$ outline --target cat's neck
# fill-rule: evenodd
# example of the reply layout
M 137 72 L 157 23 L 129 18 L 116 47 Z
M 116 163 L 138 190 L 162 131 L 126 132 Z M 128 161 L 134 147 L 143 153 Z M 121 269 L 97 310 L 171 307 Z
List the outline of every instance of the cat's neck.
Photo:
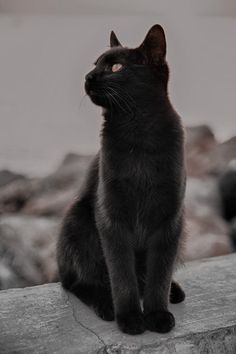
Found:
M 145 99 L 136 100 L 134 104 L 132 101 L 128 107 L 124 105 L 119 107 L 103 108 L 102 115 L 103 113 L 104 121 L 103 129 L 108 129 L 109 131 L 114 129 L 122 131 L 129 128 L 134 129 L 142 129 L 146 126 L 153 125 L 160 125 L 162 120 L 166 120 L 168 115 L 173 111 L 173 109 L 168 97 L 168 95 L 158 96 L 149 96 Z
M 102 141 L 102 146 L 109 146 L 109 148 L 115 146 L 121 147 L 125 149 L 130 149 L 130 146 L 139 145 L 152 145 L 154 141 L 157 141 L 159 136 L 164 136 L 168 135 L 168 132 L 176 129 L 179 124 L 178 117 L 173 108 L 167 96 L 151 101 L 150 99 L 145 102 L 145 104 L 138 104 L 134 108 L 132 112 L 119 110 L 116 111 L 104 110 L 103 114 L 104 118 L 104 121 L 101 133 Z

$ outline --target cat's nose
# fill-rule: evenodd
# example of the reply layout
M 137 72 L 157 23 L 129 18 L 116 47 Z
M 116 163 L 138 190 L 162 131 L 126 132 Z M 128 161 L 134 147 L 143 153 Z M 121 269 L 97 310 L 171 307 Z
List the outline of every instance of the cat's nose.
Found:
M 94 78 L 94 74 L 91 72 L 89 72 L 85 77 L 85 90 L 88 95 L 91 91 L 93 84 Z

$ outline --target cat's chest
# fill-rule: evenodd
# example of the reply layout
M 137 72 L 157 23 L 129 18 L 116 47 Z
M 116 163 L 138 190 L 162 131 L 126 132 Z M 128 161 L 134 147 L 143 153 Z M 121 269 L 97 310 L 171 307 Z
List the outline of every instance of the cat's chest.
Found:
M 122 158 L 119 165 L 117 165 L 117 172 L 116 176 L 118 176 L 121 181 L 123 180 L 131 183 L 134 187 L 137 186 L 140 188 L 143 186 L 145 188 L 152 185 L 155 180 L 157 176 L 160 172 L 158 164 L 158 158 L 154 155 L 150 156 L 149 154 L 143 153 L 138 153 L 131 149 L 127 155 Z
M 141 234 L 145 231 L 143 229 L 141 233 L 141 229 L 147 220 L 151 210 L 155 207 L 157 194 L 159 194 L 158 190 L 161 184 L 161 170 L 154 156 L 140 155 L 130 153 L 129 158 L 125 158 L 116 173 L 116 177 L 114 183 L 116 191 L 116 195 L 122 202 L 123 209 L 126 210 L 127 214 L 133 222 L 133 227 L 140 231 Z

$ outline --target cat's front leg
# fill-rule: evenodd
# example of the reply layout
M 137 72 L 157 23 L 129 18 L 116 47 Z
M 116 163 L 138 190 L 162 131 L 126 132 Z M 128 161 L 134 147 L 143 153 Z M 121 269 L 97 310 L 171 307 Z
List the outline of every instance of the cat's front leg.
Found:
M 132 248 L 130 240 L 130 235 L 126 229 L 119 221 L 110 225 L 110 228 L 106 225 L 98 226 L 103 250 L 110 278 L 116 320 L 120 329 L 125 333 L 132 334 L 138 334 L 143 333 L 145 329 L 142 311 L 140 305 L 137 281 L 135 271 L 134 251 Z
M 146 328 L 152 331 L 163 333 L 169 332 L 175 326 L 175 320 L 173 314 L 168 311 L 169 294 L 173 270 L 178 247 L 178 243 L 181 233 L 181 221 L 171 220 L 158 230 L 149 240 L 147 254 L 147 278 L 144 296 L 144 315 Z

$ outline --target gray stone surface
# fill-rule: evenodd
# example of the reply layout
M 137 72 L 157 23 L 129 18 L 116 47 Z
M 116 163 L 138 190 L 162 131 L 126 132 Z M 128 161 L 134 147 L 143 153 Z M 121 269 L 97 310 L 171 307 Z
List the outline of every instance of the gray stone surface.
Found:
M 129 336 L 122 333 L 118 330 L 115 322 L 111 323 L 105 322 L 97 318 L 93 312 L 72 295 L 63 291 L 58 283 L 21 289 L 13 289 L 0 292 L 0 354 L 23 353 L 65 354 L 76 353 L 110 353 L 175 354 L 232 354 L 236 354 L 236 280 L 235 276 L 236 260 L 236 254 L 227 256 L 219 257 L 188 263 L 182 269 L 177 272 L 176 277 L 186 290 L 186 301 L 182 304 L 170 306 L 176 318 L 176 327 L 172 332 L 164 335 L 148 332 L 138 336 Z

